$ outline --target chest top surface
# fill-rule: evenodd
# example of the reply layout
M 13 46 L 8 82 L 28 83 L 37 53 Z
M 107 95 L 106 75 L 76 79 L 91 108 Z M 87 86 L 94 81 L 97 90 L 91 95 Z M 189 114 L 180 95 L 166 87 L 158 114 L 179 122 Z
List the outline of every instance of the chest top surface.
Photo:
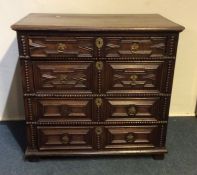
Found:
M 12 26 L 12 30 L 43 30 L 66 31 L 122 31 L 176 31 L 180 32 L 180 31 L 184 30 L 184 27 L 171 21 L 164 17 L 158 14 L 107 14 L 109 15 L 102 14 L 96 14 L 92 15 L 86 14 L 53 14 L 37 13 L 33 13 L 28 15 L 13 25 Z

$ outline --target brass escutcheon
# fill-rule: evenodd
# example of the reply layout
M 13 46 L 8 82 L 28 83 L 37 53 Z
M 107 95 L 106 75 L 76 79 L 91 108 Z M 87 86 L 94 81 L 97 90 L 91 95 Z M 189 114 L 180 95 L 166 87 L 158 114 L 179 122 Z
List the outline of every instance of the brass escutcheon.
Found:
M 69 138 L 67 134 L 64 134 L 61 139 L 62 143 L 64 144 L 68 144 L 69 142 Z
M 134 105 L 130 105 L 132 106 L 129 106 L 128 110 L 128 114 L 129 116 L 134 115 L 137 113 L 137 110 L 135 106 Z
M 132 43 L 131 46 L 131 51 L 135 51 L 139 49 L 139 44 L 137 43 Z
M 101 61 L 97 61 L 96 63 L 96 67 L 98 70 L 102 70 L 103 68 L 103 62 Z
M 102 133 L 102 127 L 96 127 L 95 130 L 96 134 L 99 135 Z
M 57 51 L 60 53 L 64 52 L 64 51 L 66 47 L 67 46 L 63 43 L 59 43 L 57 47 Z
M 132 143 L 134 140 L 134 135 L 131 133 L 130 133 L 126 136 L 126 140 L 128 143 Z
M 98 108 L 99 107 L 102 105 L 102 99 L 101 98 L 97 98 L 96 97 L 95 102 Z
M 100 48 L 98 49 L 102 48 L 103 44 L 103 39 L 100 37 L 99 36 L 96 40 L 95 45 L 96 43 L 97 48 Z

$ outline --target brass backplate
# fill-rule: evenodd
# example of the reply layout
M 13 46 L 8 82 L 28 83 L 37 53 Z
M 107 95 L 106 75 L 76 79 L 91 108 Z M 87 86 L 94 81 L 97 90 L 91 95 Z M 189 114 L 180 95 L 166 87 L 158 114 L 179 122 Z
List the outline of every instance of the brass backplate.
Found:
M 102 127 L 96 127 L 95 130 L 96 134 L 99 135 L 102 133 Z
M 131 133 L 130 133 L 126 136 L 126 140 L 128 143 L 132 143 L 134 140 L 134 135 Z
M 98 49 L 102 48 L 103 44 L 103 39 L 100 37 L 97 38 L 95 43 L 96 43 L 97 48 L 100 48 Z
M 102 70 L 103 68 L 103 62 L 101 61 L 97 61 L 96 63 L 96 67 L 98 70 Z
M 139 43 L 132 43 L 131 46 L 131 51 L 137 51 L 139 48 Z
M 136 85 L 136 80 L 138 79 L 138 75 L 135 74 L 130 76 L 131 81 L 131 85 Z
M 102 105 L 102 99 L 101 98 L 97 98 L 96 97 L 95 102 L 98 108 L 99 107 Z
M 128 115 L 135 115 L 137 112 L 137 110 L 135 106 L 133 105 L 131 105 L 128 109 Z
M 130 76 L 130 78 L 132 81 L 136 81 L 138 79 L 138 75 L 134 74 Z
M 69 142 L 69 138 L 67 134 L 64 134 L 61 139 L 63 144 L 68 144 Z
M 59 43 L 57 47 L 57 51 L 60 52 L 64 52 L 65 48 L 66 50 L 66 45 L 63 43 Z

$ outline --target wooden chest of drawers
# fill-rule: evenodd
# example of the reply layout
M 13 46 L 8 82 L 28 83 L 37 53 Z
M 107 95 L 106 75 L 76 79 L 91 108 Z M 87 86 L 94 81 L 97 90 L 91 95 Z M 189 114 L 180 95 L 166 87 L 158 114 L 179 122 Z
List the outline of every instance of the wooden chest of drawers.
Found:
M 30 14 L 12 26 L 17 32 L 23 84 L 27 131 L 27 147 L 26 156 L 59 156 L 82 155 L 107 155 L 130 154 L 148 154 L 153 155 L 157 158 L 162 158 L 167 151 L 165 147 L 165 142 L 169 108 L 178 38 L 179 33 L 185 28 L 174 23 L 159 15 L 86 15 Z

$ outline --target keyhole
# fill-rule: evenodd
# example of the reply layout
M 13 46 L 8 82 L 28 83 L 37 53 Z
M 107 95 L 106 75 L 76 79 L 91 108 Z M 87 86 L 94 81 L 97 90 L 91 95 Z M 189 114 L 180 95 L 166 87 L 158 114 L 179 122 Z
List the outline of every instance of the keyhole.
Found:
M 96 39 L 96 44 L 97 48 L 99 48 L 100 49 L 103 45 L 103 39 L 100 37 Z

